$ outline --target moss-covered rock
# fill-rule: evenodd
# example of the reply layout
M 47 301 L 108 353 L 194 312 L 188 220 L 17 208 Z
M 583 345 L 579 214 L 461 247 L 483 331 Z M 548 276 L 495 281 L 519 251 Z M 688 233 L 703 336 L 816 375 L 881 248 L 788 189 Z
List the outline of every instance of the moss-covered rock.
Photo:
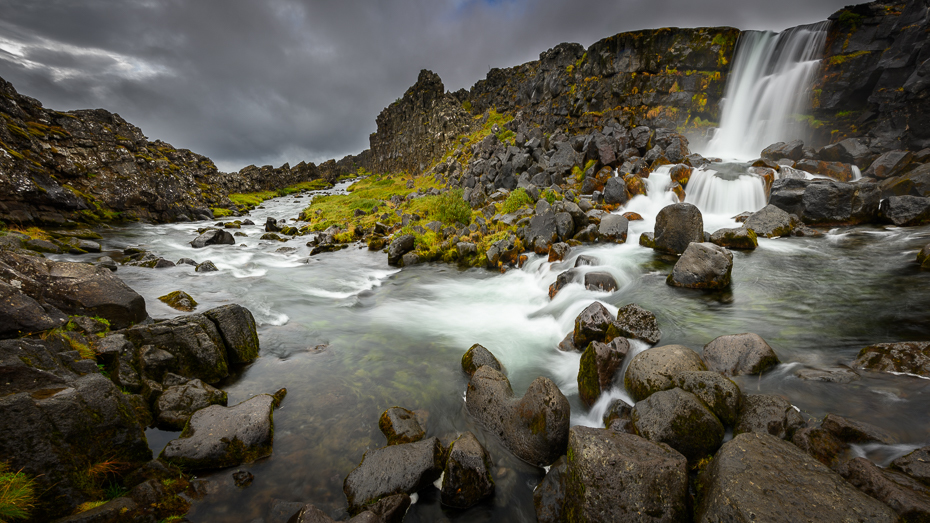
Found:
M 710 238 L 710 242 L 722 247 L 730 249 L 752 250 L 758 247 L 758 241 L 755 231 L 746 227 L 740 227 L 738 228 L 730 228 L 720 229 L 714 232 Z
M 497 358 L 487 349 L 479 344 L 475 344 L 462 356 L 462 368 L 467 375 L 472 376 L 479 367 L 486 365 L 506 375 L 506 370 Z
M 692 371 L 704 371 L 708 369 L 699 355 L 689 348 L 679 345 L 668 345 L 649 349 L 638 354 L 634 357 L 627 368 L 624 380 L 626 388 L 635 400 L 640 401 L 659 391 L 675 388 L 674 380 L 682 373 Z
M 386 438 L 389 445 L 417 442 L 425 437 L 425 431 L 420 424 L 416 416 L 412 411 L 399 407 L 392 407 L 383 412 L 379 419 L 379 428 Z
M 632 414 L 632 421 L 639 435 L 651 441 L 665 443 L 684 455 L 692 464 L 714 453 L 723 442 L 724 426 L 720 421 L 697 396 L 678 388 L 656 392 L 634 406 Z
M 736 422 L 739 414 L 741 402 L 741 391 L 735 383 L 717 372 L 709 371 L 692 371 L 682 373 L 676 376 L 674 380 L 675 385 L 685 391 L 692 393 L 702 401 L 721 422 L 728 426 L 733 426 Z
M 469 508 L 484 499 L 493 495 L 495 486 L 491 473 L 493 464 L 490 456 L 474 435 L 470 432 L 466 432 L 453 442 L 450 447 L 448 457 L 443 472 L 440 496 L 443 505 L 461 509 Z
M 602 343 L 597 341 L 591 342 L 582 354 L 577 379 L 579 395 L 584 403 L 590 406 L 594 404 L 602 392 L 610 389 L 613 385 L 615 374 L 621 367 L 626 356 L 630 349 L 630 343 L 624 338 L 618 337 L 607 343 Z
M 930 342 L 903 342 L 899 343 L 881 343 L 862 348 L 852 366 L 856 368 L 862 368 L 875 371 L 908 373 L 926 377 L 930 377 Z
M 173 308 L 185 312 L 191 312 L 196 308 L 198 304 L 190 295 L 183 291 L 177 290 L 160 297 L 158 299 Z

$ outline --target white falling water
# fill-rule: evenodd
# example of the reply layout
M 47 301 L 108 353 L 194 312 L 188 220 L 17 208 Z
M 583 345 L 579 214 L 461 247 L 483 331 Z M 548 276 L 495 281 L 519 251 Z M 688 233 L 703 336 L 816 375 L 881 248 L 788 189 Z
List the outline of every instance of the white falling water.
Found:
M 766 198 L 763 181 L 760 177 L 750 174 L 745 174 L 727 179 L 717 176 L 718 172 L 708 168 L 700 168 L 694 170 L 687 185 L 685 202 L 691 203 L 697 207 L 704 213 L 734 215 L 747 211 L 752 212 L 758 211 L 766 205 Z
M 795 116 L 805 111 L 809 98 L 810 83 L 818 68 L 829 21 L 816 24 L 792 28 L 781 33 L 750 31 L 741 33 L 733 68 L 728 79 L 724 97 L 721 124 L 713 139 L 709 143 L 705 155 L 733 159 L 747 160 L 758 157 L 762 149 L 776 142 L 801 138 L 801 126 Z

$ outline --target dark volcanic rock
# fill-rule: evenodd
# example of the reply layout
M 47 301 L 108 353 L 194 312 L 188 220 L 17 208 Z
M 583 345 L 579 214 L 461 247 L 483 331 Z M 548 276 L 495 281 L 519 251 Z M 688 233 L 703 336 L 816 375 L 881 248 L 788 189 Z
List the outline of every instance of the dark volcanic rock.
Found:
M 573 342 L 577 348 L 586 347 L 591 341 L 600 341 L 604 340 L 607 330 L 610 324 L 614 319 L 613 315 L 599 302 L 594 302 L 585 309 L 575 318 Z
M 799 225 L 797 218 L 787 212 L 772 204 L 769 204 L 746 219 L 744 223 L 744 227 L 752 231 L 758 236 L 763 236 L 769 238 L 789 236 Z
M 625 338 L 617 337 L 607 344 L 596 341 L 591 342 L 583 353 L 580 361 L 577 379 L 580 397 L 588 406 L 593 405 L 601 393 L 611 388 L 613 384 L 616 372 L 620 369 L 630 349 L 629 343 Z
M 735 376 L 743 374 L 760 374 L 780 363 L 779 359 L 772 348 L 759 335 L 752 333 L 719 336 L 703 347 L 703 358 L 709 369 L 721 373 L 726 376 Z
M 731 228 L 720 229 L 714 232 L 710 238 L 710 242 L 725 248 L 732 249 L 752 250 L 757 248 L 758 244 L 756 232 L 752 229 L 745 227 Z
M 548 500 L 548 504 L 562 506 L 557 521 L 618 521 L 673 522 L 684 521 L 688 518 L 687 495 L 687 462 L 684 456 L 664 444 L 654 443 L 634 435 L 618 433 L 602 429 L 577 426 L 570 430 L 567 470 L 561 476 L 564 482 L 564 500 Z M 547 493 L 558 494 L 558 489 L 550 489 L 536 507 L 545 506 Z M 541 517 L 539 521 L 553 521 Z
M 227 393 L 204 383 L 199 378 L 184 384 L 166 388 L 154 405 L 154 412 L 157 426 L 163 430 L 174 431 L 182 430 L 192 414 L 201 409 L 213 405 L 220 405 L 225 407 L 227 403 Z
M 911 478 L 898 472 L 881 469 L 865 458 L 858 457 L 837 466 L 836 471 L 851 484 L 866 494 L 889 506 L 901 517 L 901 521 L 930 521 L 930 488 Z
M 868 169 L 862 173 L 863 176 L 881 179 L 889 178 L 900 174 L 902 170 L 909 165 L 914 156 L 911 152 L 899 150 L 892 150 L 884 153 L 872 162 Z
M 903 342 L 901 343 L 881 343 L 863 348 L 859 353 L 852 367 L 885 372 L 898 372 L 930 377 L 930 342 Z
M 570 407 L 567 399 L 550 379 L 543 377 L 538 378 L 531 383 L 525 395 L 519 399 L 515 398 L 509 382 L 503 374 L 487 366 L 482 366 L 474 373 L 466 391 L 466 407 L 469 413 L 490 432 L 499 438 L 517 457 L 537 466 L 549 465 L 565 452 L 570 418 Z
M 405 234 L 393 239 L 388 249 L 388 263 L 391 265 L 398 265 L 404 255 L 413 250 L 415 243 L 415 237 L 411 234 Z
M 193 248 L 202 248 L 209 245 L 235 245 L 235 240 L 232 234 L 224 230 L 218 229 L 212 229 L 205 232 L 190 242 L 190 243 Z
M 706 404 L 709 409 L 727 426 L 733 426 L 737 421 L 740 409 L 742 396 L 739 387 L 732 381 L 717 372 L 709 371 L 692 371 L 678 374 L 673 381 L 676 387 L 693 394 Z
M 162 452 L 160 457 L 186 470 L 200 470 L 224 468 L 255 460 L 270 455 L 272 451 L 274 397 L 268 394 L 261 394 L 231 407 L 225 407 L 214 405 L 195 412 L 179 438 L 170 442 Z
M 845 443 L 854 443 L 858 444 L 871 443 L 881 443 L 887 445 L 892 445 L 897 443 L 896 439 L 884 430 L 879 427 L 866 423 L 841 417 L 834 414 L 828 414 L 821 423 L 821 427 L 829 432 Z
M 566 487 L 568 466 L 567 457 L 563 455 L 552 465 L 542 480 L 533 491 L 534 506 L 538 523 L 556 523 L 564 521 L 564 506 L 566 499 Z
M 724 444 L 698 480 L 704 487 L 696 511 L 695 522 L 730 521 L 751 521 L 764 516 L 765 521 L 787 522 L 810 521 L 856 521 L 893 522 L 897 520 L 896 514 L 888 507 L 855 489 L 833 471 L 792 445 L 766 434 L 741 434 Z
M 654 235 L 655 249 L 664 252 L 675 254 L 683 254 L 691 242 L 704 242 L 703 219 L 701 214 L 697 207 L 688 203 L 678 203 L 664 207 L 657 215 Z
M 396 445 L 370 450 L 366 452 L 359 466 L 352 470 L 345 479 L 343 489 L 347 499 L 350 513 L 357 513 L 381 499 L 390 495 L 402 493 L 411 494 L 427 486 L 440 477 L 443 469 L 442 448 L 437 438 L 430 438 L 419 442 Z
M 608 214 L 602 218 L 597 230 L 598 240 L 602 242 L 625 243 L 628 232 L 628 219 L 622 216 L 613 214 Z M 613 177 L 611 180 L 617 179 Z
M 462 362 L 462 369 L 471 377 L 477 369 L 483 365 L 487 365 L 501 373 L 506 374 L 506 370 L 496 357 L 486 348 L 479 344 L 475 344 L 463 355 Z
M 466 432 L 452 443 L 443 473 L 441 490 L 440 495 L 442 504 L 456 508 L 463 509 L 471 507 L 483 499 L 493 495 L 495 487 L 491 474 L 492 464 L 490 456 L 471 432 Z
M 0 317 L 5 318 L 0 327 L 0 338 L 13 338 L 65 325 L 68 320 L 66 315 L 50 307 L 46 309 L 37 301 L 10 284 L 0 280 Z
M 891 467 L 904 473 L 930 486 L 930 445 L 914 451 L 906 455 L 896 459 L 891 463 Z
M 620 336 L 630 339 L 638 339 L 654 345 L 661 339 L 661 333 L 655 315 L 651 312 L 642 308 L 635 304 L 628 304 L 618 309 L 617 319 L 610 324 L 607 329 L 607 340 Z
M 679 345 L 667 345 L 649 349 L 638 354 L 634 357 L 627 368 L 624 379 L 624 383 L 631 396 L 638 401 L 645 399 L 655 392 L 675 388 L 674 380 L 682 373 L 692 371 L 703 371 L 708 370 L 699 356 L 692 349 Z
M 605 292 L 612 292 L 618 289 L 617 282 L 609 272 L 596 271 L 585 273 L 584 280 L 584 285 L 587 290 Z
M 840 454 L 846 450 L 848 446 L 837 438 L 830 432 L 820 427 L 805 427 L 797 430 L 791 438 L 791 442 L 825 465 L 832 468 L 835 464 Z
M 226 348 L 229 364 L 242 364 L 251 362 L 258 358 L 260 347 L 254 317 L 248 309 L 237 304 L 229 304 L 205 311 L 203 315 L 214 322 Z
M 878 215 L 881 220 L 899 226 L 916 226 L 930 223 L 930 198 L 924 197 L 905 195 L 906 196 L 891 196 L 883 200 L 880 205 Z
M 877 184 L 865 181 L 859 181 L 855 183 L 848 183 L 819 179 L 810 180 L 788 179 L 779 179 L 774 182 L 771 189 L 770 203 L 790 213 L 795 214 L 805 223 L 811 225 L 852 225 L 874 221 L 877 215 L 881 196 L 881 192 Z
M 734 429 L 734 434 L 751 432 L 767 434 L 783 439 L 789 439 L 795 431 L 804 425 L 803 419 L 795 408 L 786 400 L 779 396 L 762 394 L 744 394 L 742 398 L 738 421 Z
M 383 412 L 379 420 L 379 428 L 386 438 L 389 446 L 399 444 L 410 443 L 418 441 L 425 437 L 425 432 L 414 413 L 406 409 L 399 407 L 392 407 Z
M 733 258 L 731 251 L 712 243 L 695 243 L 690 244 L 676 263 L 671 273 L 666 279 L 667 284 L 677 287 L 696 289 L 718 289 L 730 286 Z
M 723 442 L 724 428 L 720 421 L 697 396 L 678 388 L 656 392 L 644 400 L 637 402 L 633 409 L 632 420 L 638 433 L 651 441 L 665 443 L 684 455 L 691 462 L 695 462 L 716 451 Z
M 149 378 L 160 381 L 165 371 L 170 371 L 188 378 L 197 378 L 209 383 L 215 383 L 229 375 L 227 352 L 221 335 L 213 322 L 202 314 L 193 314 L 149 325 L 141 325 L 126 329 L 122 334 L 137 347 L 149 346 L 173 356 L 173 361 L 157 368 L 148 365 L 142 360 L 142 370 Z

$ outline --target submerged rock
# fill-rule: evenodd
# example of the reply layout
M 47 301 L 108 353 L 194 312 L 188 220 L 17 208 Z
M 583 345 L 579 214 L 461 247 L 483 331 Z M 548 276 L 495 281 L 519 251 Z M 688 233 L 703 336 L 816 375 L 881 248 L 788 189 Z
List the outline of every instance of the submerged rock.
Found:
M 189 312 L 193 311 L 197 307 L 198 303 L 188 294 L 184 291 L 178 290 L 157 298 L 161 301 L 173 308 L 180 311 Z
M 781 363 L 774 351 L 763 338 L 753 333 L 742 333 L 744 334 L 727 335 L 716 338 L 703 347 L 703 359 L 709 369 L 720 373 L 726 376 L 734 376 L 746 374 L 751 375 L 760 374 Z
M 466 391 L 466 410 L 489 431 L 498 437 L 517 457 L 537 466 L 549 465 L 565 452 L 570 419 L 570 404 L 552 380 L 542 377 L 533 380 L 523 398 L 515 398 L 509 380 L 501 373 L 487 366 L 482 366 L 473 374 Z
M 272 453 L 274 397 L 268 394 L 261 394 L 231 407 L 213 405 L 195 412 L 179 438 L 168 443 L 160 457 L 186 470 L 192 471 L 230 467 L 267 456 Z
M 441 475 L 443 468 L 443 452 L 438 438 L 430 438 L 418 442 L 394 445 L 367 451 L 359 465 L 348 474 L 344 481 L 343 490 L 347 499 L 350 513 L 356 514 L 383 498 L 396 494 L 411 494 L 432 484 Z
M 930 377 L 930 342 L 903 342 L 899 343 L 881 343 L 862 348 L 853 364 L 853 367 L 877 371 L 907 373 L 926 377 Z
M 698 480 L 703 488 L 696 510 L 695 522 L 732 521 L 751 521 L 765 515 L 765 520 L 790 522 L 803 521 L 848 521 L 897 522 L 897 515 L 887 506 L 855 489 L 840 476 L 796 447 L 767 434 L 738 434 L 723 445 Z
M 707 368 L 699 355 L 689 348 L 679 345 L 668 345 L 649 349 L 638 354 L 634 357 L 627 368 L 624 381 L 627 390 L 637 402 L 645 399 L 655 392 L 671 389 L 675 387 L 674 381 L 680 374 L 691 371 L 705 371 Z
M 671 273 L 666 280 L 669 285 L 694 289 L 721 289 L 730 285 L 733 262 L 733 257 L 729 250 L 711 243 L 691 243 L 676 263 Z
M 448 506 L 460 509 L 465 509 L 492 495 L 496 489 L 491 475 L 492 463 L 490 456 L 471 432 L 466 432 L 453 442 L 450 447 L 448 457 L 443 472 L 440 496 L 442 504 Z

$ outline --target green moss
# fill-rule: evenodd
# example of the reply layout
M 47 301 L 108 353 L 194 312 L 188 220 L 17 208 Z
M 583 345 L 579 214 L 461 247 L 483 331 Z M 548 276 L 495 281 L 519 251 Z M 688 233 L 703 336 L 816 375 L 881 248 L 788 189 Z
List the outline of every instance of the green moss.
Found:
M 211 208 L 213 213 L 214 217 L 219 218 L 231 216 L 234 213 L 230 210 L 225 208 L 216 207 Z
M 866 50 L 845 54 L 837 55 L 830 57 L 827 61 L 827 65 L 839 65 L 844 63 L 849 60 L 857 58 L 871 53 L 871 51 L 864 51 Z
M 500 211 L 503 214 L 508 214 L 516 211 L 525 206 L 532 205 L 533 201 L 527 192 L 522 188 L 518 188 L 511 192 L 501 206 Z
M 855 31 L 859 26 L 861 24 L 864 17 L 860 15 L 847 10 L 843 10 L 838 17 L 838 21 L 840 26 L 851 31 Z

